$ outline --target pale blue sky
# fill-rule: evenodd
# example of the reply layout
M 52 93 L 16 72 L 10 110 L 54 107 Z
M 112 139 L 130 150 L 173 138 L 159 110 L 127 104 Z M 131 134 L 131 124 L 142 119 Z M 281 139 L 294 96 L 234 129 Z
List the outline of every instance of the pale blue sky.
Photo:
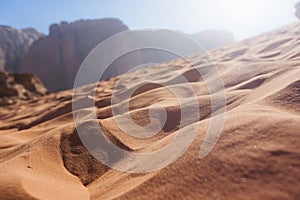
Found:
M 295 10 L 294 5 L 298 0 L 199 0 L 102 0 L 51 0 L 47 1 L 43 0 L 0 0 L 0 24 L 9 25 L 18 28 L 32 27 L 44 33 L 48 33 L 48 28 L 50 24 L 62 21 L 72 21 L 80 19 L 90 19 L 110 17 L 119 18 L 132 29 L 153 27 L 158 28 L 164 28 L 183 31 L 187 33 L 192 33 L 206 29 L 219 29 L 233 32 L 237 40 L 245 39 L 296 21 L 294 14 Z

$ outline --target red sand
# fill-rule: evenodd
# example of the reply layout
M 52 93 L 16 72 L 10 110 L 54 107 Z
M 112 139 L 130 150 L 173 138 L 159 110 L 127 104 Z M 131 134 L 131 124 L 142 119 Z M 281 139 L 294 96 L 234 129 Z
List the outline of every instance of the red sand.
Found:
M 210 154 L 203 159 L 199 159 L 199 150 L 204 138 L 211 117 L 209 111 L 196 123 L 201 128 L 195 140 L 182 157 L 164 169 L 145 174 L 131 174 L 108 168 L 91 156 L 81 143 L 75 130 L 72 115 L 72 91 L 65 91 L 43 97 L 38 100 L 0 108 L 0 199 L 161 199 L 300 199 L 300 39 L 300 22 L 278 30 L 241 42 L 210 51 L 209 55 L 213 58 L 221 73 L 226 88 L 227 104 L 227 111 L 225 123 L 220 139 Z M 174 118 L 159 136 L 144 140 L 127 136 L 117 127 L 111 114 L 110 98 L 111 92 L 119 77 L 99 83 L 96 96 L 96 103 L 99 122 L 109 136 L 120 145 L 134 151 L 152 151 L 168 143 L 170 138 L 178 131 L 174 125 L 178 119 Z M 130 103 L 130 113 L 138 125 L 147 123 L 147 111 L 149 106 L 158 102 L 176 115 L 180 110 L 174 96 L 164 88 L 149 87 L 140 90 Z M 191 85 L 196 88 L 202 110 L 210 106 L 207 100 L 208 91 L 202 79 L 195 81 L 189 67 L 183 61 L 177 60 L 166 64 L 185 74 L 192 81 Z M 134 72 L 123 89 L 124 94 L 137 81 L 132 78 L 154 77 L 164 69 L 163 65 L 146 70 Z M 194 56 L 195 64 L 199 60 L 199 56 Z M 127 160 L 123 158 L 120 163 L 126 164 Z M 188 132 L 190 124 L 183 129 Z M 184 85 L 178 84 L 173 87 L 184 87 Z M 174 78 L 166 75 L 165 80 Z M 202 67 L 200 62 L 197 67 Z

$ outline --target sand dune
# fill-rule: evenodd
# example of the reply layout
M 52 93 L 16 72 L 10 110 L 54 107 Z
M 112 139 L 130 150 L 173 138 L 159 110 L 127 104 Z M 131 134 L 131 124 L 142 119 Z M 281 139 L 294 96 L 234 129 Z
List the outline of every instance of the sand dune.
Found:
M 37 100 L 1 107 L 0 114 L 0 199 L 173 199 L 300 199 L 300 75 L 300 22 L 278 30 L 208 52 L 218 67 L 224 82 L 227 100 L 225 124 L 218 142 L 205 159 L 199 159 L 199 151 L 212 117 L 209 92 L 202 77 L 195 74 L 194 70 L 182 60 L 176 60 L 129 74 L 124 83 L 118 91 L 119 96 L 134 91 L 129 104 L 129 112 L 114 117 L 112 108 L 120 109 L 124 108 L 124 103 L 110 104 L 112 92 L 116 83 L 122 76 L 98 83 L 96 89 L 95 104 L 98 120 L 108 139 L 121 148 L 131 152 L 147 152 L 159 149 L 168 144 L 178 132 L 189 133 L 194 127 L 198 127 L 198 134 L 189 149 L 177 160 L 165 168 L 149 173 L 131 173 L 121 172 L 103 165 L 86 150 L 78 136 L 73 120 L 72 105 L 72 91 L 64 91 L 42 97 Z M 167 122 L 156 136 L 145 138 L 138 138 L 128 135 L 118 127 L 116 120 L 122 121 L 126 115 L 130 115 L 136 124 L 143 126 L 149 123 L 149 108 L 157 102 L 167 110 Z M 136 87 L 146 79 L 155 79 L 167 84 L 184 97 L 184 108 L 193 106 L 187 87 L 187 83 L 176 82 L 173 74 L 164 73 L 165 67 L 172 67 L 179 73 L 184 75 L 196 92 L 201 117 L 196 120 L 194 116 L 186 117 L 184 126 L 179 128 L 181 107 L 171 91 L 159 85 L 151 84 Z M 75 101 L 93 101 L 89 97 L 93 84 L 81 88 L 82 94 Z M 202 69 L 210 68 L 201 61 L 201 55 L 192 56 L 193 64 Z M 142 163 L 132 163 L 124 156 L 117 159 L 116 165 L 127 165 L 133 167 Z M 172 155 L 162 155 L 167 159 Z

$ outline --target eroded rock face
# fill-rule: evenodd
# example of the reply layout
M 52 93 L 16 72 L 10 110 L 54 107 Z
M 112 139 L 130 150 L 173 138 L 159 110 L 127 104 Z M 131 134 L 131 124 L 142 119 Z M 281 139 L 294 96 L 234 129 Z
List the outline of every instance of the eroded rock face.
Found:
M 11 104 L 13 104 L 19 101 L 23 100 L 27 100 L 34 99 L 34 98 L 42 96 L 48 93 L 47 89 L 45 88 L 43 84 L 38 77 L 33 74 L 23 73 L 25 74 L 0 72 L 0 106 Z
M 49 35 L 34 42 L 33 44 L 24 58 L 21 65 L 21 70 L 24 72 L 32 72 L 38 75 L 50 91 L 57 91 L 72 88 L 75 80 L 76 74 L 83 60 L 94 47 L 102 41 L 117 33 L 128 30 L 127 26 L 123 24 L 120 20 L 108 18 L 109 19 L 93 20 L 80 20 L 72 23 L 62 22 L 59 24 L 54 24 L 50 26 Z M 116 76 L 113 71 L 111 76 Z
M 28 49 L 34 41 L 43 36 L 42 34 L 38 32 L 34 29 L 30 28 L 20 30 L 7 26 L 0 25 L 0 71 L 5 71 L 18 72 L 19 70 L 20 63 L 22 58 Z
M 296 11 L 296 13 L 295 14 L 298 19 L 300 19 L 300 2 L 299 2 L 295 5 Z

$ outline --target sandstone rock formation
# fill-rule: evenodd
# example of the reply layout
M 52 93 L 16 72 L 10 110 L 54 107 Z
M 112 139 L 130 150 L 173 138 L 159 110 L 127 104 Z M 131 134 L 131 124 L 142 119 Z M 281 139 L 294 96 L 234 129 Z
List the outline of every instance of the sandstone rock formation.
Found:
M 90 51 L 97 45 L 104 40 L 117 33 L 128 30 L 127 26 L 117 19 L 108 18 L 99 20 L 80 20 L 72 23 L 62 22 L 59 24 L 54 24 L 50 26 L 49 35 L 34 42 L 24 57 L 21 64 L 21 72 L 27 72 L 34 73 L 38 75 L 50 91 L 58 91 L 72 88 L 75 80 L 76 74 L 81 64 Z M 118 60 L 112 63 L 101 78 L 102 80 L 110 78 L 126 72 L 136 66 L 146 63 L 161 63 L 177 58 L 175 56 L 165 52 L 149 49 L 147 50 L 141 50 L 129 53 L 125 56 L 121 56 Z M 207 50 L 222 45 L 232 43 L 234 39 L 232 34 L 224 31 L 206 31 L 192 35 Z M 137 43 L 146 38 L 137 38 L 132 41 L 121 41 L 119 46 L 128 45 L 132 42 Z M 153 35 L 145 35 L 144 37 L 155 39 Z M 107 66 L 98 66 L 102 68 Z M 175 38 L 174 41 L 179 42 Z
M 295 14 L 298 19 L 300 19 L 300 2 L 299 2 L 295 5 L 296 11 L 296 13 Z
M 15 103 L 21 100 L 27 100 L 42 96 L 48 93 L 47 89 L 45 88 L 43 84 L 38 77 L 32 74 L 28 74 L 10 73 L 0 72 L 0 106 L 11 104 Z
M 24 72 L 32 72 L 37 74 L 41 79 L 49 90 L 53 91 L 57 91 L 65 89 L 72 88 L 76 74 L 82 62 L 89 52 L 98 44 L 102 41 L 115 34 L 129 29 L 119 19 L 106 18 L 108 19 L 94 20 L 80 20 L 72 23 L 62 22 L 59 24 L 54 24 L 50 26 L 50 32 L 48 36 L 35 41 L 24 58 L 21 65 L 21 70 Z M 117 74 L 113 74 L 114 77 Z
M 197 42 L 205 48 L 205 50 L 210 50 L 216 48 L 220 46 L 226 45 L 234 42 L 234 35 L 231 33 L 226 31 L 216 30 L 204 30 L 206 31 L 199 32 L 191 35 Z
M 7 70 L 6 71 L 18 72 L 19 70 L 20 61 L 32 43 L 43 35 L 35 30 L 31 28 L 24 29 L 20 30 L 7 26 L 0 25 L 0 71 L 1 71 Z

